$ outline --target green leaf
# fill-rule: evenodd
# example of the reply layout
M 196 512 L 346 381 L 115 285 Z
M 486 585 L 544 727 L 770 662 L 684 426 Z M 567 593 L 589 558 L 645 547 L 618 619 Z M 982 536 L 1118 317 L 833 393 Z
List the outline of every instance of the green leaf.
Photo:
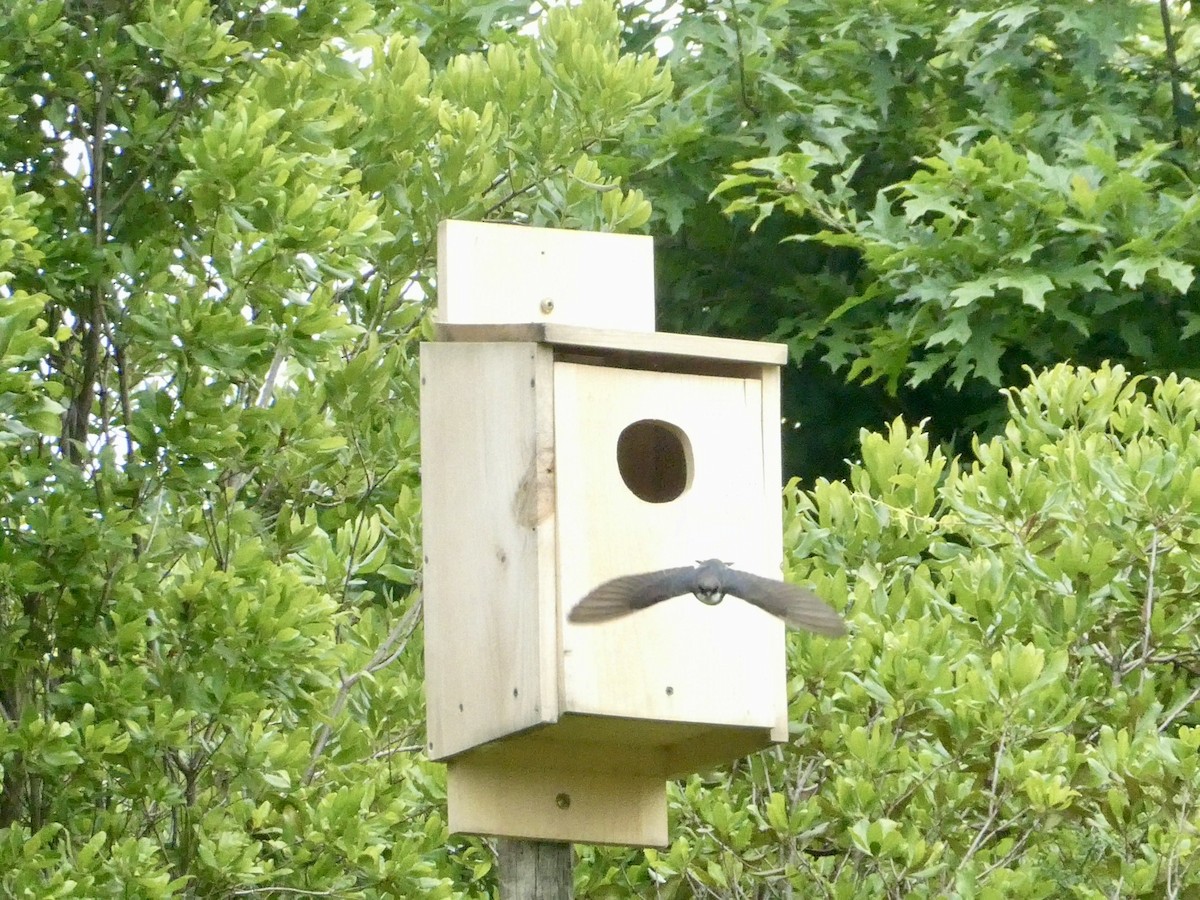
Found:
M 789 825 L 784 796 L 780 793 L 774 791 L 769 797 L 765 812 L 768 823 L 778 834 L 788 834 Z
M 997 289 L 1015 288 L 1021 291 L 1022 297 L 1022 303 L 1040 311 L 1045 311 L 1045 294 L 1054 289 L 1054 284 L 1046 275 L 1038 273 L 1025 273 L 1018 275 L 1005 275 L 996 280 Z

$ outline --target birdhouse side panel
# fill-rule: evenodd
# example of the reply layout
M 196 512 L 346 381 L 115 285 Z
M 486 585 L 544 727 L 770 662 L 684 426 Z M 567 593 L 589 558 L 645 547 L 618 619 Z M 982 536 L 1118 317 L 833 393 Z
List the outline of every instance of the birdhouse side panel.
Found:
M 440 760 L 469 748 L 557 718 L 557 696 L 553 663 L 557 642 L 553 565 L 554 515 L 551 354 L 544 346 L 528 343 L 423 344 L 421 405 L 424 565 L 425 652 L 429 756 Z
M 781 372 L 778 366 L 768 365 L 761 368 L 760 386 L 762 399 L 761 414 L 763 488 L 766 508 L 764 526 L 769 534 L 777 535 L 778 558 L 771 561 L 773 570 L 759 574 L 767 574 L 777 577 L 783 561 L 783 502 L 782 491 L 783 481 L 781 419 Z M 786 726 L 786 716 L 783 723 Z
M 734 597 L 709 607 L 689 595 L 667 600 L 623 618 L 596 624 L 574 624 L 564 618 L 572 606 L 596 585 L 616 576 L 684 566 L 713 556 L 759 574 L 779 578 L 781 554 L 778 455 L 763 444 L 779 435 L 764 425 L 779 415 L 766 409 L 763 379 L 607 368 L 559 361 L 555 365 L 559 577 L 563 639 L 561 708 L 564 712 L 769 729 L 775 734 L 786 719 L 786 673 L 782 622 Z

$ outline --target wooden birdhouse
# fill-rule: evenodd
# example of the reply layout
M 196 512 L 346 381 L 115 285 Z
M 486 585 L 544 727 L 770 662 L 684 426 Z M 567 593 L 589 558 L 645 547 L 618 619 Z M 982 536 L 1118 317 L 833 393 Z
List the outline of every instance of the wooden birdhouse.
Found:
M 425 566 L 424 589 L 429 757 L 447 762 L 450 826 L 455 831 L 549 840 L 660 846 L 668 843 L 665 779 L 717 766 L 787 738 L 784 629 L 780 620 L 732 598 L 710 608 L 685 595 L 607 624 L 571 624 L 566 614 L 590 589 L 611 578 L 716 557 L 756 573 L 778 578 L 781 556 L 779 367 L 787 360 L 783 345 L 654 332 L 652 243 L 650 238 L 450 221 L 439 233 L 439 341 L 422 346 L 421 403 Z

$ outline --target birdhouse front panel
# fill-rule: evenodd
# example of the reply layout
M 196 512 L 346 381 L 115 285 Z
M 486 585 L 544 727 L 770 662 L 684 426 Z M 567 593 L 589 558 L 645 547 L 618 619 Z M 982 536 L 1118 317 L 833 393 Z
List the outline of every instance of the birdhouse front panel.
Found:
M 778 578 L 781 553 L 779 489 L 777 378 L 774 367 L 732 367 L 729 375 L 611 367 L 561 360 L 554 362 L 554 426 L 558 578 L 562 642 L 560 712 L 632 719 L 769 729 L 779 735 L 786 727 L 785 659 L 781 621 L 733 597 L 709 607 L 690 595 L 671 599 L 615 621 L 577 625 L 566 620 L 569 609 L 593 587 L 616 576 L 686 565 L 715 557 L 756 573 Z

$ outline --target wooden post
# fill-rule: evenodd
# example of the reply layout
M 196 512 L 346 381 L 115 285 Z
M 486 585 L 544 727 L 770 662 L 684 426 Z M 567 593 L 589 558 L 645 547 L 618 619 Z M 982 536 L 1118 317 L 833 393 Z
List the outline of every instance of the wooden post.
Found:
M 497 865 L 500 879 L 500 900 L 570 900 L 573 896 L 573 858 L 572 845 L 568 843 L 507 838 L 496 838 Z

